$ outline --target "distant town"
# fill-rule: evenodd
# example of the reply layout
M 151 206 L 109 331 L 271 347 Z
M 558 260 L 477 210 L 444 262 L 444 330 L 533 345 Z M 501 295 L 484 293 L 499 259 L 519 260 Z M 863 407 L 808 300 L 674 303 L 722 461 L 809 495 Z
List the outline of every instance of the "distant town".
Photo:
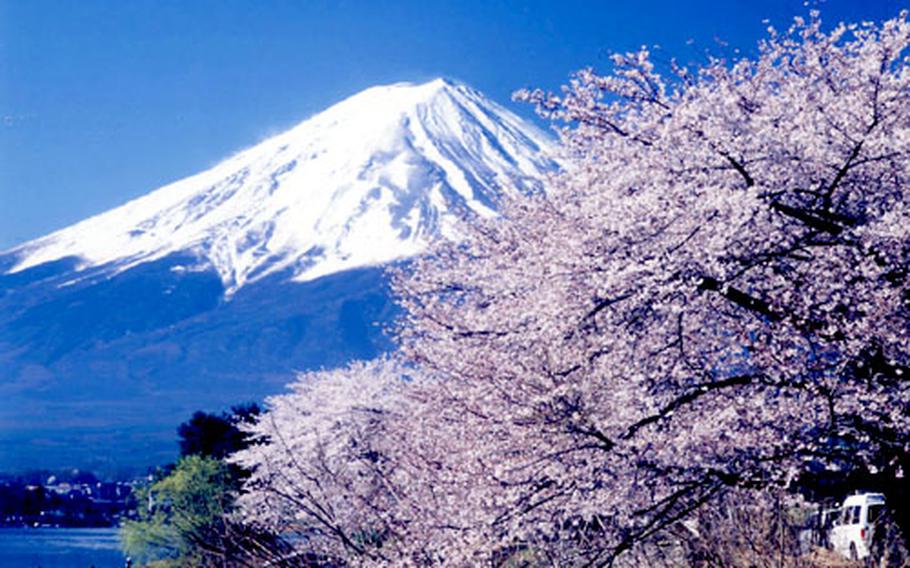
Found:
M 77 470 L 65 472 L 37 472 L 15 475 L 0 474 L 0 527 L 107 527 L 116 526 L 129 508 L 135 486 L 142 481 L 100 481 L 94 474 Z

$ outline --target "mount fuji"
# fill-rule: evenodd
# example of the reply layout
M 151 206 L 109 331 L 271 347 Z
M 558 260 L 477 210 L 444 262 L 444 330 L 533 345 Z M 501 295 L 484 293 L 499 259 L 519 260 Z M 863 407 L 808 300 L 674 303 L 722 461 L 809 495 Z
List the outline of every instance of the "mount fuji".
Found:
M 297 370 L 334 366 L 352 359 L 373 357 L 392 346 L 381 330 L 395 314 L 382 266 L 418 254 L 436 238 L 457 238 L 458 221 L 496 215 L 497 202 L 505 195 L 540 191 L 544 176 L 558 168 L 549 136 L 467 86 L 441 79 L 422 84 L 397 84 L 366 89 L 278 135 L 229 158 L 209 170 L 175 182 L 87 220 L 0 253 L 0 470 L 72 466 L 108 471 L 168 461 L 176 454 L 174 428 L 196 409 L 217 410 L 279 392 Z

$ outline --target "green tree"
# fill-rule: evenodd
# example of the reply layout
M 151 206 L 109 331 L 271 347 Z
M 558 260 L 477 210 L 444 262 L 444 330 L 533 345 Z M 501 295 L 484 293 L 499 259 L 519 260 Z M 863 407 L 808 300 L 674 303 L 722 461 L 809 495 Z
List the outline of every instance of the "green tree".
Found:
M 137 491 L 138 518 L 126 522 L 121 530 L 124 550 L 133 558 L 142 563 L 154 562 L 154 566 L 222 566 L 229 562 L 236 564 L 237 549 L 232 526 L 228 518 L 233 506 L 234 477 L 228 467 L 221 461 L 205 456 L 192 455 L 181 458 L 172 472 L 154 483 Z
M 129 556 L 140 563 L 158 568 L 185 566 L 258 566 L 265 560 L 277 566 L 298 566 L 297 558 L 285 562 L 288 546 L 278 538 L 232 519 L 235 499 L 248 472 L 235 465 L 224 463 L 224 458 L 248 445 L 247 434 L 240 429 L 240 424 L 252 422 L 261 410 L 256 404 L 234 406 L 230 413 L 212 414 L 197 412 L 177 429 L 182 457 L 177 464 L 160 469 L 153 483 L 137 491 L 135 517 L 124 523 L 121 533 L 122 547 Z

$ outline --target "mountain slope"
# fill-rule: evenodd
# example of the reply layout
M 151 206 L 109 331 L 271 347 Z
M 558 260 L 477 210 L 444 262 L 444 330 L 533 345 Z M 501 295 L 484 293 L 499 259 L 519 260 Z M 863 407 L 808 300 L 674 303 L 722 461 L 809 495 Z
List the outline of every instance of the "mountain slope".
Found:
M 72 466 L 108 471 L 169 461 L 176 454 L 175 427 L 195 410 L 221 411 L 232 404 L 258 400 L 282 390 L 294 371 L 339 365 L 354 358 L 371 358 L 392 346 L 381 330 L 395 315 L 382 266 L 420 252 L 432 238 L 453 236 L 456 220 L 495 214 L 496 203 L 503 194 L 538 190 L 543 176 L 555 168 L 548 137 L 472 89 L 442 79 L 419 85 L 401 84 L 368 89 L 200 174 L 183 179 L 95 217 L 0 253 L 0 470 Z

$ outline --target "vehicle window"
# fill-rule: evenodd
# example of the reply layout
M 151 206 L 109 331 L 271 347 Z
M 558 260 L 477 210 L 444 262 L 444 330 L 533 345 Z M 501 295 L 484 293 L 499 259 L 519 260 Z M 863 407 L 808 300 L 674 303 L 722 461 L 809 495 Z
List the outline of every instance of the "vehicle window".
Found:
M 861 506 L 855 506 L 850 508 L 851 515 L 850 524 L 859 524 L 860 520 Z
M 884 511 L 884 504 L 873 504 L 869 505 L 867 513 L 867 523 L 875 523 Z

